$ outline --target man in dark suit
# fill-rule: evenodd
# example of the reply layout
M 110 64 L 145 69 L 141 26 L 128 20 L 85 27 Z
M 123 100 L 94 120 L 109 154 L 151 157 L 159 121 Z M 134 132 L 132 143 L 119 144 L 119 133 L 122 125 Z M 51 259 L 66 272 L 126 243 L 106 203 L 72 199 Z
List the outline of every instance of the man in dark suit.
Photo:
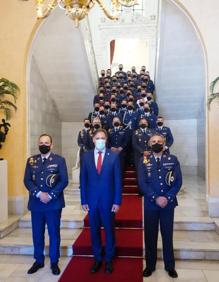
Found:
M 98 129 L 93 136 L 93 141 L 95 145 L 95 149 L 87 152 L 83 154 L 82 168 L 80 180 L 81 194 L 81 202 L 83 210 L 88 212 L 91 235 L 92 248 L 95 261 L 91 268 L 91 272 L 94 273 L 98 271 L 102 264 L 101 228 L 102 224 L 104 228 L 106 240 L 105 253 L 105 258 L 106 262 L 105 269 L 105 273 L 112 273 L 113 269 L 112 260 L 115 255 L 115 230 L 114 223 L 115 213 L 118 211 L 121 204 L 121 194 L 122 190 L 121 181 L 121 172 L 119 155 L 106 148 L 107 136 L 107 132 L 103 129 Z
M 60 272 L 58 265 L 60 254 L 60 224 L 62 208 L 65 206 L 63 191 L 68 184 L 68 177 L 66 164 L 64 158 L 51 152 L 52 146 L 52 137 L 47 134 L 44 134 L 39 137 L 38 143 L 40 154 L 30 157 L 27 161 L 24 179 L 24 183 L 29 193 L 29 199 L 28 208 L 31 212 L 32 228 L 35 261 L 32 267 L 28 270 L 28 274 L 34 273 L 44 266 L 44 253 L 45 243 L 44 241 L 45 225 L 47 225 L 50 240 L 49 251 L 52 273 L 59 276 Z
M 143 277 L 149 277 L 156 268 L 157 252 L 157 244 L 159 225 L 161 233 L 163 245 L 163 254 L 165 269 L 170 277 L 174 278 L 179 277 L 175 269 L 175 263 L 173 247 L 173 234 L 174 210 L 178 203 L 176 196 L 180 189 L 182 184 L 182 176 L 179 162 L 176 157 L 176 156 L 164 153 L 165 147 L 165 139 L 163 135 L 156 133 L 150 137 L 149 142 L 152 152 L 149 156 L 145 156 L 139 161 L 138 176 L 139 187 L 144 195 L 144 223 L 146 267 L 143 272 Z

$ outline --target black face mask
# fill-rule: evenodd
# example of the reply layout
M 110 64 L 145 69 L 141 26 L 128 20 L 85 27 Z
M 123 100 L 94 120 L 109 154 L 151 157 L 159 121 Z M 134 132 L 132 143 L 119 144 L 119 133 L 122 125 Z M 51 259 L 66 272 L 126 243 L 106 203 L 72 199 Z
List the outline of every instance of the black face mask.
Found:
M 89 123 L 85 123 L 84 126 L 86 128 L 90 128 L 90 124 Z
M 106 109 L 108 110 L 110 107 L 109 105 L 106 105 L 105 108 Z
M 163 149 L 163 144 L 156 143 L 151 146 L 153 152 L 156 153 L 160 153 Z
M 146 94 L 145 94 L 140 95 L 144 98 L 145 96 L 146 98 Z
M 103 73 L 101 73 L 101 76 L 104 77 L 106 75 Z
M 141 123 L 140 128 L 144 129 L 148 126 L 146 124 L 142 124 Z
M 150 110 L 146 108 L 146 109 L 143 110 L 147 113 L 151 112 L 150 111 Z
M 126 109 L 124 108 L 128 107 L 124 104 L 122 104 L 122 108 Z
M 120 123 L 119 122 L 115 122 L 114 125 L 116 127 L 120 126 Z
M 143 105 L 144 107 L 144 103 L 141 102 L 139 105 L 142 107 Z
M 39 150 L 41 154 L 45 154 L 49 153 L 49 152 L 51 148 L 52 147 L 45 145 L 39 145 Z
M 100 111 L 100 114 L 103 115 L 104 115 L 104 111 Z
M 133 98 L 129 98 L 129 101 L 132 102 L 133 102 Z
M 117 110 L 115 108 L 111 108 L 111 111 L 114 112 Z
M 93 126 L 95 129 L 99 129 L 100 127 L 100 125 L 98 124 L 94 124 L 94 126 Z
M 147 97 L 147 100 L 150 101 L 153 99 L 151 97 Z
M 100 96 L 99 99 L 102 100 L 105 98 L 102 96 Z
M 128 110 L 133 110 L 133 107 L 132 106 L 128 106 Z
M 123 68 L 121 67 L 119 67 L 119 69 L 121 72 Z
M 114 102 L 117 100 L 114 98 L 112 98 L 111 101 Z
M 159 126 L 162 126 L 163 124 L 163 122 L 157 122 L 158 127 Z
M 99 107 L 95 107 L 95 111 L 99 111 Z

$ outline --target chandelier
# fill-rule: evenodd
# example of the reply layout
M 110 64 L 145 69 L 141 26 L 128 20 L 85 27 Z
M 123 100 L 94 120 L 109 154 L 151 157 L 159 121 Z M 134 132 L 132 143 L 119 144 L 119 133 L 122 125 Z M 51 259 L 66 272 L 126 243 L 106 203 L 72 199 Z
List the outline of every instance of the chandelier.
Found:
M 137 5 L 137 0 L 110 0 L 111 2 L 113 13 L 109 12 L 105 4 L 104 5 L 104 0 L 36 0 L 37 4 L 37 18 L 42 19 L 42 18 L 46 18 L 50 14 L 52 10 L 58 6 L 60 8 L 65 11 L 65 14 L 71 18 L 75 23 L 76 27 L 77 26 L 79 25 L 79 21 L 85 18 L 90 10 L 96 3 L 100 6 L 104 13 L 107 17 L 108 18 L 112 20 L 117 20 L 119 15 L 119 11 L 121 10 L 121 6 L 131 7 L 135 5 Z

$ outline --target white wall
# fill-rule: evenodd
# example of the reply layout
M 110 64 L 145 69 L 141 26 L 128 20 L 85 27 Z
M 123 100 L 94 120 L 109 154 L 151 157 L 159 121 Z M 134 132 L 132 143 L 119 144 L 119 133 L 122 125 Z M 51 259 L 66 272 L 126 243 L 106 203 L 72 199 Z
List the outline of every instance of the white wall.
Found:
M 30 67 L 30 80 L 29 91 L 29 126 L 30 148 L 30 155 L 38 153 L 38 149 L 37 142 L 39 136 L 43 133 L 50 134 L 53 138 L 54 146 L 53 151 L 59 154 L 61 153 L 61 123 L 57 109 L 56 105 L 52 99 L 48 90 L 46 86 L 45 82 L 37 65 L 36 61 L 34 57 L 32 57 Z
M 171 128 L 172 133 L 174 137 L 174 142 L 171 148 L 171 153 L 176 155 L 180 161 L 183 174 L 192 175 L 196 175 L 197 173 L 198 160 L 197 151 L 197 121 L 196 119 L 192 119 L 188 120 L 184 119 L 186 120 L 168 120 L 164 123 Z
M 157 100 L 160 107 L 160 112 L 165 118 L 174 132 L 175 137 L 174 152 L 180 159 L 185 174 L 198 173 L 204 177 L 205 163 L 205 127 L 204 123 L 205 111 L 204 99 L 205 93 L 205 70 L 203 50 L 199 39 L 190 21 L 178 7 L 170 1 L 166 0 L 162 0 L 160 20 L 159 52 L 156 81 Z

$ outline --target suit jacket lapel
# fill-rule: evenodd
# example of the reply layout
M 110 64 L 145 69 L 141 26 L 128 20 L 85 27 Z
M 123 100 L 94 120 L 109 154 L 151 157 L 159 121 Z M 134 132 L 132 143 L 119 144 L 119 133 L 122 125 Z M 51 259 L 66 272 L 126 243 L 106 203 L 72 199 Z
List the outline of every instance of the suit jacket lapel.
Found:
M 105 167 L 107 167 L 107 163 L 110 155 L 110 150 L 106 149 L 103 161 L 102 164 L 101 171 L 100 175 L 102 173 Z

